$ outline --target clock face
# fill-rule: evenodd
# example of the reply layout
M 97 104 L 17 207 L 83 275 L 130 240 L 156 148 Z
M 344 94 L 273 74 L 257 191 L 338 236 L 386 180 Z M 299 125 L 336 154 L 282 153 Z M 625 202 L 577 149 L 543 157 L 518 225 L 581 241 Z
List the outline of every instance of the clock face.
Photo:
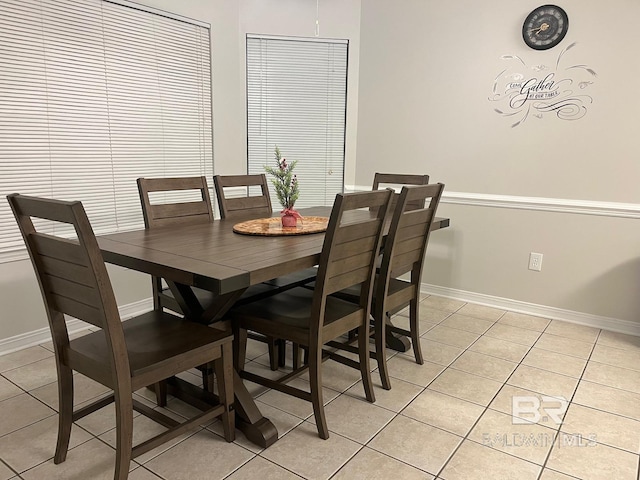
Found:
M 526 18 L 523 27 L 523 38 L 526 44 L 533 49 L 544 50 L 551 48 L 558 44 L 563 39 L 567 32 L 568 28 L 568 17 L 565 11 L 560 7 L 553 5 L 544 5 L 533 10 Z

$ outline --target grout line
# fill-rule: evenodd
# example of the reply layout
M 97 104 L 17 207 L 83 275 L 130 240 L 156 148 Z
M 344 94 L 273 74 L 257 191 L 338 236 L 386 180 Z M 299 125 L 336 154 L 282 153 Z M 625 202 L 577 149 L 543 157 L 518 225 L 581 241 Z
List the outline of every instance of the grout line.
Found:
M 19 477 L 17 478 L 22 478 L 18 472 L 13 468 L 5 461 L 1 458 L 0 459 L 0 464 L 4 464 L 7 468 L 17 476 Z M 10 478 L 14 478 L 13 476 Z
M 547 464 L 556 445 L 560 440 L 562 433 L 562 428 L 566 417 L 573 404 L 573 400 L 578 389 L 580 385 L 580 383 L 587 368 L 591 357 L 595 348 L 596 343 L 602 331 L 601 329 L 598 334 L 584 366 L 582 372 L 571 397 L 568 402 L 567 406 L 567 410 L 564 414 L 561 424 L 558 429 L 558 433 L 555 441 L 546 456 L 543 464 L 543 468 L 537 480 L 539 480 Z

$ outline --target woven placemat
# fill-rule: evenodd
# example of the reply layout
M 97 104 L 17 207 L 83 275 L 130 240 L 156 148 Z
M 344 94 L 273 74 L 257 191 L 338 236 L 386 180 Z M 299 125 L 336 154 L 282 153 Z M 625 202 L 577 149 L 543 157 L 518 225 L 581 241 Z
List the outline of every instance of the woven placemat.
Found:
M 269 236 L 303 235 L 307 234 L 320 233 L 326 231 L 329 217 L 306 216 L 298 220 L 297 227 L 283 227 L 281 221 L 281 217 L 276 217 L 256 219 L 242 222 L 234 225 L 233 230 L 235 233 L 247 235 Z

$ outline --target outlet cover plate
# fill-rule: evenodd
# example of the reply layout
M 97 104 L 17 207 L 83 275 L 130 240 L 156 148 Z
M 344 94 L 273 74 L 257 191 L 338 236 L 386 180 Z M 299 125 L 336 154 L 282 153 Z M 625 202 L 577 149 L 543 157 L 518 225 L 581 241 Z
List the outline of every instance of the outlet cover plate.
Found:
M 530 252 L 529 265 L 528 269 L 535 271 L 541 271 L 543 256 L 543 254 L 534 252 Z

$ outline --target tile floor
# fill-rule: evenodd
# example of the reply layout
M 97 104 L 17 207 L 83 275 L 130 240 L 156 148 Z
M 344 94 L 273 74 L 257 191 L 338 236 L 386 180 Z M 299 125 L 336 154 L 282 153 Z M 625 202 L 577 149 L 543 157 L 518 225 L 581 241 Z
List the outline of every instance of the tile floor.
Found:
M 317 437 L 310 404 L 249 383 L 260 409 L 277 427 L 281 439 L 264 451 L 247 442 L 241 433 L 233 444 L 224 443 L 217 421 L 132 461 L 130 480 L 177 479 L 381 479 L 385 478 L 467 480 L 477 479 L 602 480 L 638 480 L 640 455 L 640 338 L 432 296 L 424 298 L 421 305 L 422 347 L 426 363 L 419 367 L 410 354 L 390 353 L 389 365 L 393 389 L 384 391 L 374 370 L 377 401 L 373 405 L 364 400 L 358 372 L 330 361 L 324 364 L 324 396 L 331 437 L 326 442 Z M 45 344 L 0 357 L 0 479 L 112 479 L 114 460 L 114 411 L 112 405 L 77 422 L 73 429 L 67 462 L 56 466 L 52 462 L 57 426 L 56 372 L 50 344 Z M 76 404 L 81 404 L 106 392 L 103 386 L 76 375 Z M 249 369 L 269 372 L 265 345 L 253 342 L 248 350 Z M 134 420 L 135 442 L 155 434 L 160 427 L 140 415 Z M 193 409 L 173 398 L 168 407 L 171 414 L 189 416 Z M 198 384 L 200 376 L 187 371 L 182 377 Z M 139 391 L 140 399 L 153 398 L 145 391 Z M 304 376 L 294 381 L 304 385 Z

